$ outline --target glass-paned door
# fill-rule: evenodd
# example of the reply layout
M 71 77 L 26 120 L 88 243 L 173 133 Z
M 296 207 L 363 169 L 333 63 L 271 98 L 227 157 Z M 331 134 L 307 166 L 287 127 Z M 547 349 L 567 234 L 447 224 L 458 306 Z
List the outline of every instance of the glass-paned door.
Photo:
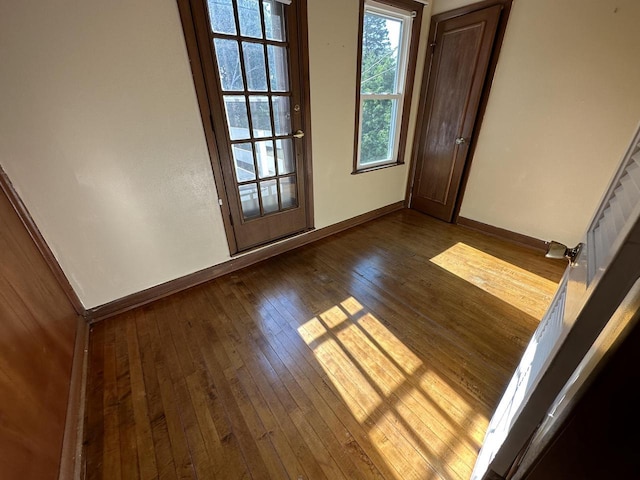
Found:
M 299 38 L 296 1 L 290 5 L 276 0 L 208 0 L 206 10 L 210 53 L 213 59 L 213 70 L 207 79 L 213 124 L 238 252 L 308 229 L 312 225 L 307 214 L 305 140 L 304 136 L 303 113 L 308 106 L 302 104 L 300 66 L 306 59 L 300 57 Z

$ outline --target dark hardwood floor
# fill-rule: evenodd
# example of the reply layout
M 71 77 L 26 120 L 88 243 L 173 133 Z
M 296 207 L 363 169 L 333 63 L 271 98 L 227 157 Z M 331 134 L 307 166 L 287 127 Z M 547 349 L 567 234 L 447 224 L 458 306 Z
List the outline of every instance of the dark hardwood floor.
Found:
M 566 264 L 545 259 L 542 254 L 413 212 L 404 210 L 94 325 L 91 330 L 85 448 L 87 479 L 217 478 L 328 479 L 468 479 L 489 419 L 529 339 L 553 295 Z

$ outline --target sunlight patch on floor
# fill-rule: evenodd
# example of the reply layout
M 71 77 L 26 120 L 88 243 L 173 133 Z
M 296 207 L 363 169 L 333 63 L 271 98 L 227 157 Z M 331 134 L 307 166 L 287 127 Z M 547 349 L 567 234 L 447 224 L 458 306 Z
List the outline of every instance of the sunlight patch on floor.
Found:
M 488 293 L 539 320 L 544 314 L 557 288 L 558 284 L 479 250 L 460 242 L 430 259 L 431 262 Z
M 364 310 L 364 308 L 354 297 L 350 297 L 340 303 L 341 307 L 350 315 L 353 316 Z
M 364 426 L 372 444 L 397 472 L 397 478 L 439 478 L 432 468 L 448 478 L 469 476 L 487 423 L 485 416 L 475 411 L 442 377 L 432 370 L 380 321 L 353 297 L 349 297 L 298 327 L 298 333 L 312 350 L 317 361 L 356 420 Z
M 368 313 L 359 318 L 357 322 L 364 332 L 370 335 L 376 342 L 397 365 L 408 375 L 413 374 L 423 363 L 417 356 L 392 334 L 372 315 Z
M 340 325 L 349 318 L 347 315 L 338 305 L 332 307 L 324 312 L 319 316 L 322 320 L 330 329 L 334 329 Z
M 436 373 L 429 369 L 420 375 L 418 382 L 421 391 L 425 393 L 430 401 L 435 404 L 438 409 L 446 409 L 446 414 L 449 422 L 454 422 L 460 425 L 470 424 L 463 430 L 468 438 L 467 443 L 472 446 L 478 448 L 481 444 L 489 421 L 486 415 L 476 410 L 470 405 L 445 381 Z M 454 408 L 446 408 L 452 403 L 451 398 L 455 399 Z
M 336 340 L 328 335 L 326 330 L 318 318 L 314 318 L 298 328 L 298 332 L 306 343 L 311 346 L 315 356 L 349 408 L 359 422 L 363 423 L 382 402 L 381 398 L 372 387 L 355 364 L 350 360 Z M 364 392 L 365 402 L 360 403 L 353 396 L 354 391 Z

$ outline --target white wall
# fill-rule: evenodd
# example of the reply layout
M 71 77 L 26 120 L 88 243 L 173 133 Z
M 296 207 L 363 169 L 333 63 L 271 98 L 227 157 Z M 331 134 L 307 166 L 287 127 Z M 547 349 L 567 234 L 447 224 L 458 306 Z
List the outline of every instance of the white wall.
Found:
M 92 307 L 223 261 L 229 257 L 196 99 L 175 0 L 45 1 L 25 0 L 0 3 L 0 160 L 85 307 Z
M 468 5 L 479 1 L 481 0 L 433 0 L 432 5 L 432 16 L 443 12 L 448 11 Z
M 462 216 L 545 240 L 558 240 L 571 245 L 578 243 L 640 120 L 640 28 L 640 2 L 633 0 L 515 0 L 505 37 L 461 210 Z
M 0 160 L 85 307 L 93 307 L 230 259 L 215 193 L 215 189 L 178 12 L 176 0 L 51 0 L 46 2 L 27 0 L 0 4 Z M 316 227 L 320 228 L 404 199 L 407 165 L 359 175 L 351 175 L 355 108 L 358 2 L 354 0 L 309 0 L 310 73 Z M 410 119 L 415 124 L 415 110 Z

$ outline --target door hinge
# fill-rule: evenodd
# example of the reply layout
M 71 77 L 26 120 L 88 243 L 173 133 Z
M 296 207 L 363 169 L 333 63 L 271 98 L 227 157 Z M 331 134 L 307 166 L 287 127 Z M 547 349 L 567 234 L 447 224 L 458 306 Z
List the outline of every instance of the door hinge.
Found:
M 221 206 L 223 205 L 223 203 L 222 199 L 218 198 L 218 205 Z
M 234 225 L 233 217 L 230 213 L 229 215 L 229 219 L 231 227 L 232 226 Z
M 212 113 L 210 112 L 209 116 L 210 122 L 210 124 L 213 131 L 214 128 L 214 122 Z

